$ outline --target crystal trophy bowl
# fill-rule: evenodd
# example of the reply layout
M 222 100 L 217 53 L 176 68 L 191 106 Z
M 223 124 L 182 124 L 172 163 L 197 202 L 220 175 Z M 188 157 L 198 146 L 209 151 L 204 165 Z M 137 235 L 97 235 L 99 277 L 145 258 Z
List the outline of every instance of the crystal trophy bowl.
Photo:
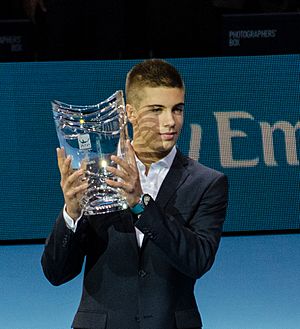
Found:
M 71 156 L 72 160 L 71 167 L 75 170 L 83 167 L 88 184 L 88 187 L 81 200 L 81 204 L 84 214 L 91 215 L 107 213 L 122 210 L 127 208 L 127 204 L 119 189 L 111 187 L 106 184 L 106 178 L 117 180 L 111 173 L 107 171 L 107 166 L 117 166 L 111 159 L 111 155 L 116 155 L 125 158 L 125 144 L 127 137 L 127 119 L 124 102 L 123 92 L 119 89 L 107 99 L 95 105 L 72 105 L 57 101 L 52 101 L 52 109 L 60 147 L 64 147 L 66 154 Z

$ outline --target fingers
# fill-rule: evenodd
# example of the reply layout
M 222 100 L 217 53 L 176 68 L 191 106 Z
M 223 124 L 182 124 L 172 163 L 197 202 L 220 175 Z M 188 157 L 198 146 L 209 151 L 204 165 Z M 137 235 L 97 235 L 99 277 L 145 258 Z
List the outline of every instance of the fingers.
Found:
M 128 175 L 127 171 L 117 169 L 117 168 L 109 166 L 107 166 L 107 170 L 113 174 L 113 175 L 118 177 L 124 180 L 125 180 L 129 177 L 129 173 Z
M 135 157 L 135 153 L 133 148 L 129 140 L 127 140 L 126 143 L 126 155 L 125 159 L 123 159 L 119 157 L 113 155 L 111 156 L 111 160 L 113 161 L 129 174 L 136 172 L 137 172 L 137 167 Z
M 65 202 L 70 213 L 75 214 L 79 214 L 81 210 L 80 209 L 80 201 L 84 193 L 85 193 L 89 186 L 88 181 L 83 178 L 84 172 L 81 168 L 80 170 L 77 170 L 69 176 L 64 180 L 62 178 L 61 182 L 61 186 L 64 196 Z
M 127 202 L 130 207 L 136 204 L 142 194 L 142 189 L 140 181 L 138 168 L 136 163 L 134 150 L 130 143 L 130 141 L 126 141 L 126 155 L 125 159 L 115 156 L 111 156 L 112 161 L 116 163 L 118 167 L 117 168 L 109 166 L 108 165 L 107 170 L 120 180 L 106 179 L 106 183 L 110 186 L 114 188 L 119 188 L 125 197 Z
M 134 191 L 134 185 L 126 183 L 127 182 L 121 181 L 115 181 L 110 179 L 106 179 L 106 183 L 110 186 L 115 188 L 119 188 L 123 190 L 124 192 L 129 193 L 133 193 Z
M 83 159 L 80 164 L 80 168 L 84 170 L 88 169 L 87 168 L 88 160 L 87 159 Z
M 71 218 L 78 218 L 81 212 L 81 207 L 80 203 L 83 195 L 87 190 L 89 185 L 87 180 L 85 177 L 85 169 L 86 165 L 84 162 L 80 169 L 76 170 L 72 170 L 72 157 L 66 155 L 64 148 L 56 148 L 57 156 L 57 160 L 59 169 L 61 176 L 61 180 L 60 184 L 64 197 L 67 211 Z
M 82 181 L 84 181 L 84 170 L 83 168 L 74 171 L 71 166 L 72 159 L 71 156 L 66 157 L 65 151 L 64 148 L 58 148 L 56 149 L 57 153 L 57 157 L 58 165 L 61 175 L 61 185 L 63 192 L 68 191 L 68 196 L 70 191 L 71 194 L 75 194 L 85 188 L 86 184 L 87 183 Z
M 116 181 L 109 179 L 105 179 L 106 183 L 110 186 L 115 188 L 119 188 L 123 189 L 123 187 L 124 183 L 120 181 Z
M 76 184 L 77 185 L 83 183 L 81 182 L 85 182 L 84 181 L 83 177 L 84 171 L 81 169 L 74 171 L 67 179 L 64 185 L 64 188 L 67 189 L 68 189 L 72 187 Z
M 59 170 L 61 174 L 62 179 L 64 179 L 66 176 L 67 175 L 71 174 L 73 171 L 71 167 L 71 164 L 72 160 L 71 156 L 66 157 L 65 151 L 64 148 L 58 148 L 56 149 L 57 153 L 57 158 Z
M 68 188 L 65 188 L 65 192 L 64 195 L 66 199 L 66 200 L 70 200 L 70 201 L 75 198 L 78 199 L 80 199 L 82 195 L 86 190 L 88 187 L 88 182 L 83 182 L 82 184 L 73 186 L 72 185 Z
M 61 170 L 62 175 L 66 175 L 70 174 L 73 170 L 72 171 L 71 165 L 72 159 L 70 155 L 65 159 L 65 160 L 62 165 Z
M 58 164 L 59 169 L 63 167 L 62 166 L 66 158 L 65 152 L 64 148 L 57 148 L 56 150 L 57 154 L 57 158 Z
M 130 165 L 134 165 L 136 167 L 135 153 L 130 141 L 131 140 L 126 140 L 126 160 Z
M 111 160 L 115 162 L 119 167 L 121 169 L 114 168 L 116 167 L 107 166 L 107 170 L 118 176 L 123 179 L 125 179 L 128 175 L 132 175 L 134 173 L 134 169 L 136 168 L 132 168 L 131 165 L 126 162 L 127 161 L 123 159 L 116 156 L 111 156 Z
M 122 186 L 111 185 L 111 186 L 116 187 L 120 187 L 125 190 L 127 184 L 129 186 L 136 185 L 136 182 L 139 181 L 139 173 L 136 165 L 135 158 L 133 164 L 130 164 L 125 160 L 115 156 L 110 157 L 119 167 L 120 168 L 110 167 L 112 166 L 107 166 L 107 170 L 113 174 L 114 176 L 119 178 L 122 180 L 123 184 Z M 129 189 L 127 192 L 132 193 L 128 191 L 132 189 Z

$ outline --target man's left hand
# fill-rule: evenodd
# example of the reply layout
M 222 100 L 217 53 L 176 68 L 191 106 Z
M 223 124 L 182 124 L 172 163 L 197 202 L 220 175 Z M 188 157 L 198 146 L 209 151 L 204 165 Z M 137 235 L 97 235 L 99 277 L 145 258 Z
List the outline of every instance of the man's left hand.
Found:
M 117 168 L 109 166 L 108 165 L 107 170 L 117 177 L 122 179 L 121 180 L 115 181 L 110 179 L 106 179 L 107 184 L 112 187 L 119 188 L 123 191 L 129 207 L 134 207 L 138 203 L 140 198 L 143 193 L 140 182 L 139 173 L 136 162 L 135 157 L 135 153 L 133 148 L 128 139 L 126 142 L 126 159 L 123 159 L 117 156 L 111 156 L 111 160 L 115 162 L 118 166 Z

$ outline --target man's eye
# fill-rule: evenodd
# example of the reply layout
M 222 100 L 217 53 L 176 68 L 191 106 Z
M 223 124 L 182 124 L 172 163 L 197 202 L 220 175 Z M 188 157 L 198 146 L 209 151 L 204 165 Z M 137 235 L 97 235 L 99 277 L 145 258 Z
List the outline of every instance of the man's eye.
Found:
M 184 109 L 181 107 L 175 107 L 173 110 L 174 113 L 181 114 L 182 113 Z
M 155 113 L 157 113 L 161 111 L 163 109 L 159 108 L 152 108 L 151 111 Z

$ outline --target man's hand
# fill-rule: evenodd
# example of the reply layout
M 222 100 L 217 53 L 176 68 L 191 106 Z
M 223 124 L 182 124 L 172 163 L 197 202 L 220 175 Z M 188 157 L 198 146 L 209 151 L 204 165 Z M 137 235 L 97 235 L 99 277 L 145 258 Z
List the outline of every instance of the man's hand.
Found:
M 111 159 L 120 167 L 118 168 L 108 166 L 107 170 L 122 180 L 118 181 L 114 181 L 109 179 L 106 180 L 107 184 L 111 186 L 116 188 L 120 188 L 123 192 L 129 206 L 130 207 L 134 207 L 139 201 L 140 197 L 143 193 L 140 182 L 139 173 L 136 163 L 135 158 L 135 154 L 129 140 L 126 140 L 126 147 L 127 148 L 126 155 L 126 160 L 116 156 L 112 156 Z
M 24 10 L 26 14 L 32 21 L 34 23 L 36 22 L 35 19 L 37 7 L 39 6 L 40 8 L 43 12 L 47 12 L 47 9 L 45 5 L 44 0 L 23 0 L 23 4 Z
M 71 167 L 71 162 L 72 160 L 70 156 L 66 157 L 64 148 L 57 148 L 57 155 L 58 165 L 61 176 L 61 180 L 60 184 L 62 189 L 66 206 L 66 210 L 68 214 L 71 218 L 75 220 L 80 217 L 81 213 L 80 201 L 84 192 L 85 192 L 89 184 L 84 179 L 84 171 L 82 168 L 78 170 L 73 170 Z

